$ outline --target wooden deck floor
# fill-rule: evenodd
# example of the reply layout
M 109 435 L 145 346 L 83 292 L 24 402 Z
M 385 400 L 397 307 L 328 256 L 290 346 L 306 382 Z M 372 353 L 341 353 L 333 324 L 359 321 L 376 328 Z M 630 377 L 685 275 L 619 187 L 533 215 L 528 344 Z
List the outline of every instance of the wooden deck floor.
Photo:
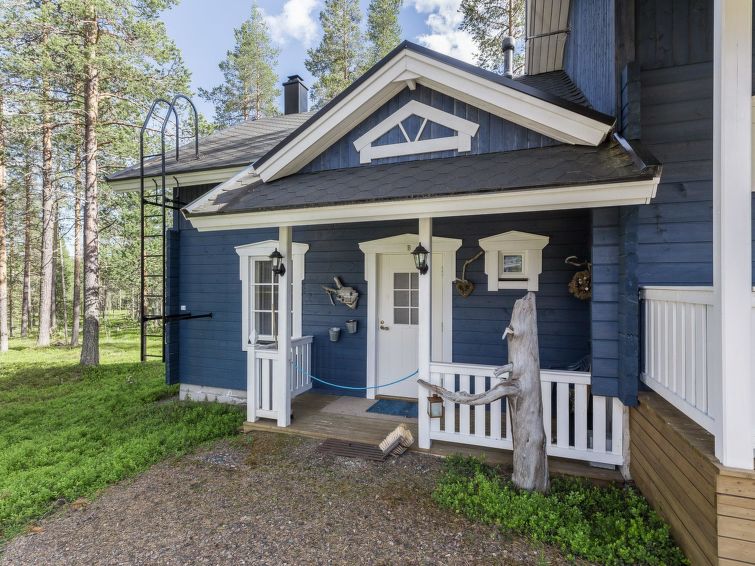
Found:
M 256 422 L 246 422 L 243 426 L 243 432 L 264 431 L 298 435 L 319 439 L 334 438 L 366 443 L 377 444 L 397 426 L 398 422 L 373 418 L 329 413 L 322 410 L 325 406 L 334 401 L 337 397 L 308 392 L 293 399 L 292 408 L 294 417 L 289 427 L 279 428 L 274 421 L 262 419 Z M 459 454 L 481 457 L 490 463 L 511 467 L 511 451 L 475 447 L 434 441 L 429 451 L 420 450 L 415 443 L 412 450 L 443 456 Z M 576 462 L 558 458 L 549 458 L 549 467 L 552 475 L 565 475 L 585 477 L 598 482 L 623 482 L 620 471 L 594 467 L 586 463 Z M 407 419 L 405 423 L 417 438 L 417 421 Z

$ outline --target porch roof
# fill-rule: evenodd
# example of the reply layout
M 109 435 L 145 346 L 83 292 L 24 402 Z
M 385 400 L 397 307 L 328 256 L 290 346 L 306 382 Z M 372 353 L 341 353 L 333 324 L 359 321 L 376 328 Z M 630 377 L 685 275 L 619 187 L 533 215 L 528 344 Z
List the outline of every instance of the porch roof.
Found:
M 366 204 L 411 201 L 447 197 L 481 195 L 540 189 L 601 185 L 657 180 L 661 167 L 652 157 L 644 156 L 622 138 L 617 136 L 597 147 L 563 145 L 508 152 L 367 166 L 292 175 L 266 183 L 256 176 L 246 177 L 247 183 L 226 183 L 185 208 L 183 213 L 190 218 L 208 216 L 241 214 L 260 216 L 272 212 Z

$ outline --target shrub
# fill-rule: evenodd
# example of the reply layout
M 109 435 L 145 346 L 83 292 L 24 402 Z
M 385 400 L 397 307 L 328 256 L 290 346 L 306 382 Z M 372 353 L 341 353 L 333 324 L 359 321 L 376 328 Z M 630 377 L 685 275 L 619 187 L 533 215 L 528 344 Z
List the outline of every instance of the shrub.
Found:
M 536 541 L 555 545 L 571 559 L 578 557 L 602 564 L 647 564 L 651 565 L 686 564 L 686 559 L 672 540 L 668 527 L 650 507 L 647 501 L 632 487 L 598 487 L 583 480 L 559 478 L 553 480 L 549 494 L 533 493 L 517 489 L 510 481 L 500 476 L 494 468 L 473 458 L 451 457 L 446 460 L 444 473 L 433 494 L 433 499 L 439 504 L 475 520 L 495 525 L 503 530 L 519 534 Z

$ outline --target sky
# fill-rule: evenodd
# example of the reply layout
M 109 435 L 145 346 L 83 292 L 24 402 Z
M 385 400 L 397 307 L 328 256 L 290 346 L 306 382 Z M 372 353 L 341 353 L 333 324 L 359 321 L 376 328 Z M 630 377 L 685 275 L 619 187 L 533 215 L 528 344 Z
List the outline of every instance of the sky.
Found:
M 218 66 L 234 43 L 233 32 L 249 15 L 252 0 L 181 0 L 179 4 L 163 14 L 168 33 L 182 51 L 185 62 L 192 73 L 192 87 L 195 92 L 200 87 L 209 89 L 221 83 L 223 78 Z M 266 17 L 273 40 L 281 50 L 276 71 L 282 82 L 287 75 L 298 74 L 303 77 L 308 87 L 314 82 L 304 67 L 307 49 L 318 45 L 321 34 L 318 16 L 325 0 L 257 0 Z M 467 33 L 458 29 L 461 19 L 458 9 L 461 0 L 404 0 L 400 18 L 404 38 L 441 52 L 471 62 L 474 58 L 473 42 Z M 194 96 L 194 101 L 205 116 L 211 119 L 213 112 L 212 105 Z M 360 0 L 365 14 L 369 0 Z

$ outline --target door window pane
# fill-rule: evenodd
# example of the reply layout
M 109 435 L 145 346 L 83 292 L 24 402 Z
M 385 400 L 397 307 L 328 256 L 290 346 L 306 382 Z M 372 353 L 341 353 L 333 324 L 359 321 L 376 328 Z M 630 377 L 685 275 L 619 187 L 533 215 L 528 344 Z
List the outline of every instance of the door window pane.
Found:
M 394 324 L 418 324 L 418 283 L 419 281 L 417 272 L 409 273 L 395 273 L 393 278 L 394 286 L 393 296 L 394 302 L 393 308 L 394 312 Z
M 252 331 L 260 338 L 269 340 L 274 338 L 274 316 L 276 316 L 278 300 L 278 293 L 277 276 L 273 276 L 272 269 L 272 262 L 268 259 L 252 260 L 252 279 L 250 293 L 250 320 L 253 325 Z

